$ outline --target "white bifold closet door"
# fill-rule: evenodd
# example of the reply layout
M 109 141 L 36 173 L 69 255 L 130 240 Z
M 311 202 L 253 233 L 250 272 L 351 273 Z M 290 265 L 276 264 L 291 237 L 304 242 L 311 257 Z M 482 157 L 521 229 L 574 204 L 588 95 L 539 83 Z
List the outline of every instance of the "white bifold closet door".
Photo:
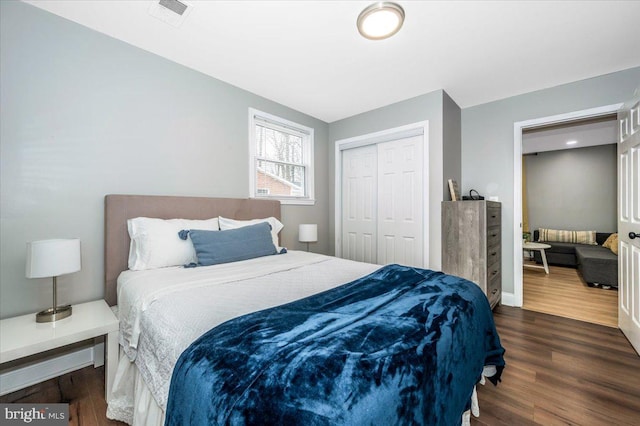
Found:
M 344 150 L 342 156 L 342 256 L 347 259 L 380 264 L 398 263 L 412 266 L 423 267 L 423 227 L 424 191 L 423 136 L 416 136 L 397 140 Z

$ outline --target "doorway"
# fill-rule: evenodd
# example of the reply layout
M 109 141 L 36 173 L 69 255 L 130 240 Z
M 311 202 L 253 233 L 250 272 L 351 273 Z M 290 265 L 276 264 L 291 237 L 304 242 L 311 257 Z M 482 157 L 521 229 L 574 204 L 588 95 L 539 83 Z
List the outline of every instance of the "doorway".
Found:
M 523 130 L 522 180 L 523 184 L 523 238 L 533 243 L 525 243 L 525 248 L 545 244 L 545 259 L 551 267 L 542 270 L 542 250 L 524 250 L 523 293 L 523 308 L 530 310 L 613 327 L 617 327 L 617 252 L 602 246 L 617 230 L 617 146 L 618 130 L 617 117 L 613 114 L 600 117 Z M 577 234 L 587 239 L 571 241 Z M 561 230 L 539 233 L 540 229 Z
M 523 151 L 522 147 L 523 131 L 527 129 L 566 123 L 578 120 L 584 120 L 614 114 L 624 105 L 620 103 L 585 110 L 545 117 L 514 123 L 514 218 L 522 218 L 522 155 Z M 513 305 L 519 307 L 523 307 L 523 239 L 516 236 L 522 235 L 522 224 L 521 220 L 516 219 L 513 224 L 514 228 L 514 245 L 513 249 L 514 269 L 514 296 Z
M 428 122 L 421 122 L 342 140 L 336 142 L 336 221 L 335 238 L 336 256 L 354 260 L 381 264 L 400 263 L 420 267 L 427 267 L 429 258 L 428 211 L 426 204 L 428 197 Z

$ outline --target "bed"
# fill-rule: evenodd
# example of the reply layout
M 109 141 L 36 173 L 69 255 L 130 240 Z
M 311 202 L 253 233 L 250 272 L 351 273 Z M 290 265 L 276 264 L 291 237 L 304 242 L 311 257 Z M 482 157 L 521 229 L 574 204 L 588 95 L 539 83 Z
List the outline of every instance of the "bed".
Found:
M 497 383 L 504 365 L 503 354 L 486 297 L 473 283 L 438 272 L 394 265 L 372 265 L 310 253 L 296 251 L 195 268 L 174 266 L 134 271 L 128 269 L 131 242 L 126 221 L 139 217 L 202 220 L 220 216 L 240 220 L 271 217 L 280 219 L 280 204 L 274 201 L 185 197 L 110 195 L 105 198 L 105 300 L 117 309 L 120 320 L 120 358 L 107 413 L 108 417 L 135 425 L 222 424 L 455 424 L 467 422 L 477 382 L 483 380 L 483 373 Z

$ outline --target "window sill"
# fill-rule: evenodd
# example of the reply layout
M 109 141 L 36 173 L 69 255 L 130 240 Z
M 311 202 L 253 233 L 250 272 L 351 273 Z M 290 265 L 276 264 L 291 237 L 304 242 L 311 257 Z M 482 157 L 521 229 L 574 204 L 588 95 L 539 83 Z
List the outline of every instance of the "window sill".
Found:
M 267 197 L 252 197 L 253 199 L 262 200 L 273 200 L 280 201 L 282 205 L 315 205 L 315 199 L 299 199 L 287 198 Z

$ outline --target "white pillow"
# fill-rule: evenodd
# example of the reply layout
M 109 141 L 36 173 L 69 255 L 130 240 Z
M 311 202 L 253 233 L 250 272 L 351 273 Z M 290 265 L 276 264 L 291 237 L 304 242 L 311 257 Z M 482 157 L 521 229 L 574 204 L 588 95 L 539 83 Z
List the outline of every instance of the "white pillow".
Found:
M 284 226 L 279 220 L 274 217 L 265 218 L 261 219 L 245 220 L 237 220 L 226 218 L 220 216 L 219 219 L 220 230 L 225 230 L 234 229 L 246 226 L 252 225 L 263 222 L 268 222 L 271 226 L 271 232 L 273 243 L 277 250 L 280 251 L 279 241 L 278 237 L 278 233 L 282 230 Z
M 169 219 L 167 220 L 155 218 L 138 217 L 127 221 L 128 230 L 131 240 L 128 264 L 129 270 L 143 270 L 182 265 L 198 261 L 192 242 L 188 239 L 182 241 L 178 235 L 179 231 L 193 229 L 210 230 L 219 231 L 218 218 L 205 220 Z

